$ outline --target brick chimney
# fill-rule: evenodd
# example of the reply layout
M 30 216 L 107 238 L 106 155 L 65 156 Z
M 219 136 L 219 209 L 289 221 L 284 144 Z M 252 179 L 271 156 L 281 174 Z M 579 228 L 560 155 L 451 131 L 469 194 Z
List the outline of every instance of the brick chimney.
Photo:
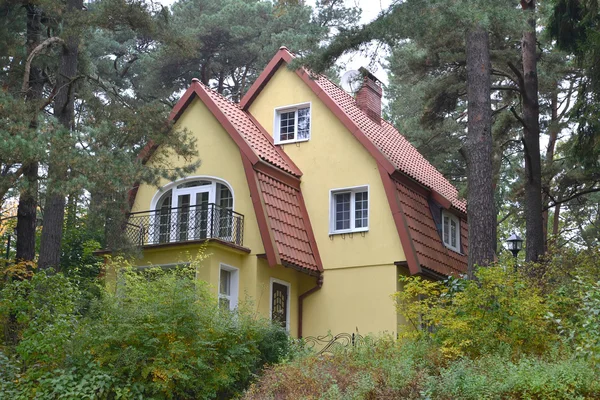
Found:
M 367 114 L 372 120 L 378 124 L 381 124 L 382 100 L 382 88 L 378 79 L 365 68 L 360 68 L 359 70 L 362 74 L 364 78 L 362 86 L 356 95 L 357 106 Z

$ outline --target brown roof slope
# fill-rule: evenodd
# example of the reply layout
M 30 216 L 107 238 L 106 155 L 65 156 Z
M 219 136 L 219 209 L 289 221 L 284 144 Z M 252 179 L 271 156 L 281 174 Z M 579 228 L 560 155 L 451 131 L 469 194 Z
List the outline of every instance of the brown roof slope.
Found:
M 320 271 L 309 237 L 310 231 L 306 215 L 303 215 L 302 204 L 302 198 L 299 190 L 257 170 L 257 176 L 262 193 L 269 222 L 280 257 L 284 265 L 305 269 L 315 272 Z
M 446 248 L 443 243 L 431 213 L 427 197 L 403 183 L 394 180 L 399 201 L 402 208 L 419 265 L 428 269 L 447 276 L 461 274 L 466 272 L 467 256 Z M 467 227 L 465 221 L 461 219 L 461 244 L 466 254 L 467 246 Z
M 380 125 L 375 122 L 363 111 L 359 109 L 354 98 L 327 78 L 321 76 L 315 81 L 355 123 L 379 150 L 397 169 L 428 188 L 435 190 L 451 202 L 453 206 L 466 213 L 466 202 L 458 197 L 458 191 L 434 166 L 430 164 L 408 140 L 395 128 L 389 122 L 382 120 Z

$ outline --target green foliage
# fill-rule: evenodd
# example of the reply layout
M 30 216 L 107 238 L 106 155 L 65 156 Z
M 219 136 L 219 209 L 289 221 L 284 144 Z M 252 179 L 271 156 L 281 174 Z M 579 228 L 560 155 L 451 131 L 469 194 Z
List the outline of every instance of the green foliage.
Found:
M 516 362 L 505 358 L 494 356 L 489 356 L 476 360 L 462 359 L 439 371 L 439 375 L 430 376 L 427 380 L 423 394 L 432 399 L 506 399 L 590 399 L 597 398 L 600 394 L 600 387 L 598 370 L 585 361 L 572 359 L 554 360 L 546 361 L 535 358 L 523 358 Z
M 179 0 L 173 4 L 170 18 L 170 35 L 152 55 L 143 59 L 139 66 L 146 71 L 139 80 L 142 85 L 135 85 L 147 96 L 170 98 L 174 92 L 187 88 L 192 78 L 197 78 L 235 101 L 239 101 L 258 75 L 281 46 L 287 46 L 291 51 L 304 54 L 319 47 L 321 43 L 329 38 L 332 28 L 354 25 L 358 20 L 359 10 L 344 6 L 343 2 L 317 1 L 314 8 L 293 2 L 275 2 L 262 0 Z
M 244 395 L 247 400 L 307 398 L 314 399 L 368 399 L 389 398 L 442 400 L 461 399 L 592 399 L 600 398 L 600 281 L 600 252 L 596 249 L 577 251 L 567 249 L 551 252 L 551 257 L 538 264 L 517 265 L 512 257 L 493 266 L 479 269 L 475 280 L 452 278 L 442 282 L 435 282 L 416 277 L 401 277 L 401 291 L 394 295 L 398 308 L 410 325 L 400 328 L 399 340 L 389 337 L 374 339 L 368 337 L 353 348 L 336 348 L 332 356 L 321 356 L 309 353 L 296 352 L 297 357 L 267 369 L 261 378 Z
M 66 356 L 64 348 L 71 340 L 73 333 L 73 329 L 77 322 L 77 299 L 81 294 L 76 286 L 61 274 L 54 274 L 48 271 L 39 271 L 32 275 L 31 279 L 21 280 L 14 280 L 4 285 L 0 292 L 0 323 L 4 329 L 5 334 L 1 343 L 2 348 L 7 348 L 9 352 L 16 352 L 25 367 L 49 369 L 62 365 Z M 16 342 L 19 343 L 14 347 L 7 347 Z
M 600 372 L 586 360 L 567 357 L 553 358 L 523 357 L 516 361 L 506 356 L 492 354 L 476 359 L 463 358 L 447 364 L 430 341 L 423 340 L 396 342 L 390 338 L 373 340 L 368 339 L 352 350 L 340 351 L 329 357 L 311 355 L 269 368 L 257 383 L 251 386 L 243 399 L 249 400 L 260 399 L 374 399 L 387 398 L 447 400 L 459 399 L 593 399 L 600 396 Z
M 598 365 L 600 365 L 600 281 L 591 283 L 585 281 L 580 277 L 576 277 L 575 282 L 578 288 L 575 301 L 578 306 L 572 318 L 574 322 L 568 332 L 576 347 L 576 351 L 584 356 L 593 360 Z
M 412 324 L 402 334 L 408 337 L 430 336 L 440 346 L 441 352 L 450 359 L 466 356 L 471 357 L 478 357 L 484 354 L 505 352 L 509 355 L 517 358 L 524 354 L 544 354 L 557 339 L 557 334 L 550 329 L 551 325 L 546 317 L 550 308 L 538 289 L 530 284 L 526 277 L 503 265 L 479 269 L 476 274 L 476 280 L 468 280 L 451 278 L 446 282 L 431 282 L 418 277 L 400 277 L 403 289 L 394 295 L 398 309 Z
M 37 272 L 28 280 L 6 281 L 0 293 L 0 315 L 3 327 L 9 326 L 10 318 L 16 318 L 18 330 L 16 343 L 7 338 L 0 349 L 0 392 L 13 394 L 11 398 L 73 399 L 188 398 L 229 398 L 243 391 L 265 364 L 274 363 L 286 356 L 289 346 L 287 332 L 265 320 L 257 320 L 244 306 L 235 312 L 220 309 L 217 301 L 205 282 L 195 281 L 192 267 L 170 270 L 154 269 L 139 271 L 118 260 L 120 266 L 116 286 L 111 289 L 97 288 L 98 296 L 91 298 L 81 293 L 76 283 L 60 273 Z

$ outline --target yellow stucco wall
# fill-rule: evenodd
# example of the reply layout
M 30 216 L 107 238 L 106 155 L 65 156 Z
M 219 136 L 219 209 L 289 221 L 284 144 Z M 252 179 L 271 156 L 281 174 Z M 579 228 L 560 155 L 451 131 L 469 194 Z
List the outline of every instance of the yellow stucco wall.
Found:
M 239 300 L 240 306 L 248 307 L 260 316 L 268 318 L 270 314 L 270 279 L 274 278 L 290 283 L 290 334 L 296 337 L 298 326 L 298 295 L 315 285 L 315 278 L 281 266 L 270 268 L 265 260 L 256 256 L 265 252 L 257 223 L 239 150 L 237 146 L 208 109 L 196 98 L 180 117 L 177 126 L 188 130 L 196 139 L 201 164 L 192 176 L 216 177 L 226 181 L 232 187 L 234 196 L 234 210 L 244 215 L 244 246 L 250 249 L 252 253 L 248 254 L 214 243 L 209 243 L 205 248 L 206 258 L 200 262 L 197 271 L 197 278 L 208 282 L 216 294 L 218 293 L 219 273 L 220 264 L 224 264 L 239 269 Z M 201 246 L 197 244 L 185 243 L 179 245 L 158 246 L 145 249 L 135 261 L 135 265 L 166 265 L 189 261 L 198 255 Z M 140 185 L 133 207 L 132 212 L 150 210 L 152 199 L 160 188 L 149 185 Z M 170 153 L 169 159 L 174 167 L 181 167 L 187 161 Z M 161 187 L 170 182 L 164 180 L 160 182 Z
M 284 150 L 302 171 L 302 190 L 323 263 L 325 269 L 342 268 L 357 266 L 388 264 L 405 259 L 375 160 L 315 95 L 309 87 L 292 71 L 283 66 L 274 75 L 250 107 L 250 112 L 271 135 L 273 131 L 274 109 L 279 107 L 307 102 L 311 102 L 311 136 L 309 141 L 281 146 Z M 330 189 L 369 185 L 370 208 L 369 232 L 329 236 L 329 223 Z
M 197 176 L 220 178 L 228 183 L 232 188 L 234 197 L 234 211 L 244 215 L 244 247 L 250 248 L 253 254 L 263 254 L 264 250 L 259 232 L 239 149 L 233 140 L 203 103 L 196 98 L 187 108 L 178 120 L 176 128 L 186 128 L 198 142 L 196 144 L 201 164 L 190 177 Z M 151 185 L 140 185 L 133 207 L 132 212 L 149 210 L 152 199 L 159 189 Z M 168 155 L 173 167 L 181 167 L 186 165 L 186 161 L 174 154 Z M 161 187 L 169 183 L 168 181 L 163 179 L 160 183 Z
M 346 268 L 339 268 L 324 271 L 324 286 L 305 300 L 305 314 L 303 332 L 305 336 L 314 336 L 327 334 L 329 330 L 334 334 L 341 333 L 354 333 L 358 330 L 361 335 L 386 333 L 394 335 L 397 331 L 398 319 L 394 304 L 390 296 L 397 291 L 397 269 L 394 264 Z
M 270 287 L 271 277 L 290 284 L 290 318 L 289 331 L 292 336 L 296 337 L 298 330 L 298 296 L 316 285 L 316 278 L 294 270 L 280 266 L 273 267 L 269 267 L 265 259 L 258 259 L 258 265 L 256 285 L 256 294 L 255 298 L 256 304 L 256 308 L 260 315 L 270 316 L 270 295 L 271 297 Z
M 309 141 L 281 146 L 303 173 L 301 186 L 325 271 L 323 287 L 305 300 L 304 336 L 310 336 L 344 332 L 351 333 L 358 329 L 361 334 L 386 332 L 395 333 L 400 320 L 390 297 L 397 289 L 397 268 L 393 262 L 404 261 L 405 257 L 391 213 L 375 160 L 295 73 L 282 65 L 250 106 L 249 111 L 271 135 L 274 128 L 275 109 L 284 106 L 311 102 L 311 136 Z M 330 189 L 369 185 L 369 232 L 340 235 L 329 235 Z

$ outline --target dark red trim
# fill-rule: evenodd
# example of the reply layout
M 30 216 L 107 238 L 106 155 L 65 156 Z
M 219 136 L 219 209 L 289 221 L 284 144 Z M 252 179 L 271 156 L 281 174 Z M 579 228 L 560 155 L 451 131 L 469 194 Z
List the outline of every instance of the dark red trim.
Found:
M 286 162 L 289 166 L 295 176 L 300 177 L 302 176 L 302 172 L 292 160 L 285 152 L 281 147 L 274 144 L 273 138 L 255 118 L 250 113 L 246 112 L 245 113 L 254 124 L 259 130 L 270 142 L 275 150 Z
M 204 104 L 211 112 L 226 131 L 238 146 L 241 152 L 249 159 L 252 164 L 256 164 L 259 160 L 259 158 L 254 151 L 241 135 L 214 101 L 199 82 L 195 81 L 191 86 Z
M 387 172 L 384 167 L 378 164 L 378 167 L 388 201 L 396 227 L 403 249 L 408 267 L 411 274 L 415 275 L 421 273 L 421 269 L 416 252 L 409 231 L 405 216 L 398 198 L 395 184 L 392 178 Z
M 263 88 L 277 70 L 279 64 L 283 61 L 290 62 L 293 57 L 285 47 L 282 47 L 271 60 L 248 91 L 240 101 L 240 105 L 242 109 L 246 110 Z
M 262 160 L 253 165 L 254 169 L 259 172 L 263 173 L 283 183 L 296 189 L 300 189 L 300 182 L 299 178 L 289 174 L 275 166 L 272 165 Z
M 321 288 L 323 284 L 323 275 L 321 274 L 317 279 L 316 286 L 301 294 L 298 299 L 298 339 L 302 338 L 303 332 L 303 305 L 304 299 Z
M 277 265 L 281 265 L 281 260 L 277 250 L 276 244 L 269 223 L 266 208 L 259 185 L 255 170 L 253 169 L 252 164 L 242 153 L 241 155 L 244 168 L 256 217 L 263 244 L 266 254 L 269 266 L 273 267 Z
M 320 271 L 313 269 L 312 269 L 295 264 L 296 263 L 286 261 L 282 259 L 282 263 L 281 265 L 286 268 L 292 269 L 310 276 L 319 276 L 320 272 Z
M 392 179 L 404 185 L 427 198 L 430 196 L 431 190 L 414 180 L 410 177 L 397 170 L 391 174 Z
M 450 209 L 452 205 L 452 203 L 438 192 L 434 190 L 432 190 L 430 194 L 431 199 L 435 201 L 442 206 L 442 208 L 446 209 Z
M 184 95 L 180 98 L 174 107 L 169 116 L 169 121 L 175 122 L 180 116 L 189 104 L 193 99 L 193 97 L 196 93 L 196 89 L 194 85 L 199 83 L 198 79 L 192 79 L 192 83 L 189 88 L 185 91 Z
M 313 229 L 310 220 L 308 211 L 306 207 L 303 195 L 301 190 L 299 190 L 298 194 L 300 210 L 304 221 L 307 234 L 310 245 L 313 252 L 313 256 L 317 265 L 319 272 L 321 272 L 324 270 Z
M 318 84 L 306 69 L 302 68 L 296 70 L 296 74 L 304 81 L 315 94 L 329 109 L 375 159 L 383 166 L 389 174 L 393 173 L 396 169 L 393 165 L 370 140 L 358 126 L 332 98 Z M 241 101 L 240 106 L 246 111 L 254 100 L 266 85 L 270 79 L 284 62 L 288 64 L 293 60 L 294 56 L 285 47 L 280 49 L 266 67 Z

